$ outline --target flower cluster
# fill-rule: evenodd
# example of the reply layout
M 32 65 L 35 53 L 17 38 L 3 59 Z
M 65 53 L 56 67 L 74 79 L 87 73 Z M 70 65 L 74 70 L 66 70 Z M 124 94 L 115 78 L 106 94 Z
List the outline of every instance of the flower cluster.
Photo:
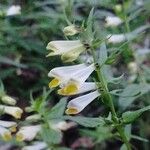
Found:
M 5 104 L 0 104 L 0 108 L 1 114 L 7 114 L 15 118 L 16 119 L 20 119 L 23 112 L 23 110 L 21 108 L 14 106 L 16 104 L 16 100 L 9 96 L 5 94 L 5 93 L 2 89 L 1 87 L 0 94 L 0 99 L 2 103 L 3 103 Z M 8 141 L 12 139 L 12 133 L 15 132 L 16 132 L 17 123 L 14 121 L 8 121 L 0 120 L 0 135 L 1 137 L 4 141 Z
M 96 83 L 92 82 L 85 82 L 95 69 L 95 65 L 94 63 L 90 64 L 86 64 L 84 63 L 82 64 L 75 65 L 69 66 L 57 67 L 51 70 L 48 74 L 48 76 L 53 79 L 49 82 L 49 88 L 54 88 L 58 86 L 59 86 L 58 93 L 58 94 L 66 96 L 69 96 L 83 93 L 90 92 L 90 93 L 78 97 L 73 99 L 68 103 L 67 107 L 66 114 L 76 114 L 80 112 L 90 103 L 101 94 L 98 91 Z M 66 62 L 71 62 L 77 59 L 82 52 L 86 51 L 86 47 L 80 40 L 72 41 L 68 41 L 53 41 L 48 43 L 47 48 L 48 50 L 52 50 L 54 52 L 50 52 L 47 56 L 61 55 L 62 60 Z M 73 28 L 67 28 L 68 30 L 70 29 L 73 34 Z
M 30 124 L 26 125 L 22 125 L 19 129 L 16 134 L 16 141 L 21 142 L 28 142 L 23 148 L 22 146 L 22 150 L 31 150 L 35 149 L 39 150 L 43 149 L 47 149 L 49 146 L 45 141 L 41 140 L 40 135 L 42 132 L 43 126 L 44 128 L 44 123 L 42 121 L 42 117 L 38 114 L 34 114 L 29 116 L 25 119 L 26 122 L 30 122 Z M 57 120 L 53 121 L 52 120 L 47 122 L 48 123 L 48 127 L 50 130 L 54 130 L 60 133 L 63 131 L 65 131 L 76 125 L 75 123 L 71 122 L 61 121 Z M 31 123 L 34 122 L 34 125 Z M 32 143 L 32 144 L 30 143 L 31 141 Z M 1 125 L 1 121 L 0 123 Z

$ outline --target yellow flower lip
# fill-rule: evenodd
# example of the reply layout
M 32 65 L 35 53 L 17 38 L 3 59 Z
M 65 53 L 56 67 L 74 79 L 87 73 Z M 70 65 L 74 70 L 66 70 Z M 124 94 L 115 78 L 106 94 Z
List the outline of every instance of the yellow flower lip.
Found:
M 17 133 L 16 136 L 16 141 L 20 142 L 24 140 L 24 137 L 22 133 Z
M 60 80 L 56 78 L 53 79 L 53 80 L 49 82 L 49 85 L 48 83 L 49 88 L 53 88 L 57 87 L 60 83 Z
M 12 127 L 8 129 L 12 132 L 16 132 L 17 129 L 15 128 L 18 126 L 12 126 Z
M 65 87 L 61 89 L 58 90 L 58 94 L 61 95 L 69 95 L 76 94 L 78 92 L 78 88 L 76 84 L 72 83 L 69 84 Z
M 78 111 L 75 107 L 71 107 L 67 109 L 66 109 L 65 113 L 68 115 L 74 115 L 78 113 Z
M 5 132 L 2 137 L 4 141 L 8 141 L 12 139 L 12 136 L 10 132 Z
M 18 110 L 19 111 L 16 111 L 14 115 L 16 119 L 20 119 L 22 115 L 22 111 Z

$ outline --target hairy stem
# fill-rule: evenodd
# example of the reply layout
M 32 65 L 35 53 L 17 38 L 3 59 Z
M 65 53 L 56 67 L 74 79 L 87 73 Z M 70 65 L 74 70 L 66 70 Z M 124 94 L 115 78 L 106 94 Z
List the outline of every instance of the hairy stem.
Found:
M 104 101 L 108 102 L 108 104 L 110 108 L 112 116 L 112 120 L 114 124 L 115 125 L 118 132 L 122 140 L 125 144 L 128 150 L 131 150 L 130 144 L 126 136 L 122 125 L 119 125 L 119 121 L 116 113 L 113 101 L 108 89 L 107 84 L 105 81 L 105 79 L 102 73 L 99 65 L 97 65 L 97 62 L 95 53 L 93 48 L 90 49 L 92 49 L 92 53 L 95 64 L 97 74 L 99 82 L 100 82 L 99 86 L 102 90 L 101 94 Z

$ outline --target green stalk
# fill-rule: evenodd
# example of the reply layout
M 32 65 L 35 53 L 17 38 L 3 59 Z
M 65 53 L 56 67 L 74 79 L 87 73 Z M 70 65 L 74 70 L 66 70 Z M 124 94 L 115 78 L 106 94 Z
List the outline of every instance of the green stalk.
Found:
M 125 144 L 128 150 L 131 150 L 130 144 L 126 136 L 122 125 L 119 125 L 119 121 L 116 113 L 113 101 L 108 88 L 106 83 L 105 85 L 105 80 L 102 73 L 99 65 L 97 65 L 96 56 L 93 48 L 90 49 L 92 49 L 92 53 L 95 65 L 96 71 L 98 78 L 99 82 L 100 82 L 99 86 L 102 90 L 102 92 L 101 92 L 103 100 L 108 102 L 109 104 L 109 105 L 111 112 L 112 116 L 112 120 L 114 124 L 115 125 L 118 132 L 122 140 Z

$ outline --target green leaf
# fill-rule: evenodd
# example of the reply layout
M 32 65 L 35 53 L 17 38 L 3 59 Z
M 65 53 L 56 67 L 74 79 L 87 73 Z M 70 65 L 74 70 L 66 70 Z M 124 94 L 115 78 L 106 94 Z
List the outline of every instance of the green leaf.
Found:
M 92 30 L 93 26 L 93 17 L 94 9 L 93 7 L 89 14 L 86 24 L 86 29 L 84 33 L 83 31 L 83 34 L 81 36 L 82 41 L 86 41 L 86 44 L 87 42 L 90 46 L 94 38 L 93 29 Z
M 93 20 L 94 8 L 92 8 L 89 14 L 87 21 L 87 31 L 89 34 L 92 33 Z
M 3 56 L 0 56 L 0 63 L 2 63 L 14 66 L 20 68 L 24 68 L 22 69 L 27 68 L 29 67 L 24 64 L 18 63 L 20 62 L 15 61 Z
M 120 149 L 121 150 L 128 150 L 125 144 L 123 144 Z
M 131 124 L 129 124 L 125 126 L 125 134 L 128 140 L 128 142 L 131 138 Z
M 120 95 L 119 102 L 119 104 L 122 109 L 126 109 L 130 104 L 134 102 L 134 100 L 135 100 L 141 96 L 145 94 L 149 91 L 150 91 L 150 86 L 149 84 L 145 84 L 141 83 L 143 84 L 131 84 L 126 87 Z
M 141 109 L 134 111 L 128 111 L 122 114 L 123 123 L 128 124 L 134 121 L 139 117 L 140 117 L 140 115 L 146 111 L 150 110 L 150 106 L 146 106 L 148 107 L 145 107 Z
M 102 43 L 99 51 L 99 58 L 98 62 L 100 65 L 100 66 L 104 64 L 107 59 L 107 49 L 105 43 Z
M 62 98 L 48 113 L 48 118 L 50 119 L 54 119 L 62 117 L 64 113 L 66 105 L 67 102 L 65 98 Z
M 85 136 L 89 136 L 89 137 L 94 139 L 94 141 L 95 139 L 97 143 L 99 143 L 105 140 L 112 138 L 114 136 L 111 131 L 112 131 L 112 128 L 109 126 L 100 126 L 96 128 L 96 130 L 91 129 L 93 130 L 87 129 L 82 129 L 80 130 L 81 134 Z
M 81 125 L 87 127 L 94 127 L 101 126 L 105 124 L 104 119 L 101 117 L 97 118 L 83 117 L 79 116 L 75 117 L 69 116 L 64 116 L 65 121 L 66 120 L 70 120 L 76 122 Z
M 136 135 L 131 135 L 131 138 L 134 139 L 144 142 L 149 142 L 149 140 L 142 137 L 140 137 Z
M 47 127 L 43 126 L 41 132 L 42 139 L 47 143 L 52 144 L 56 144 L 60 143 L 62 138 L 62 134 L 61 131 L 51 129 Z

